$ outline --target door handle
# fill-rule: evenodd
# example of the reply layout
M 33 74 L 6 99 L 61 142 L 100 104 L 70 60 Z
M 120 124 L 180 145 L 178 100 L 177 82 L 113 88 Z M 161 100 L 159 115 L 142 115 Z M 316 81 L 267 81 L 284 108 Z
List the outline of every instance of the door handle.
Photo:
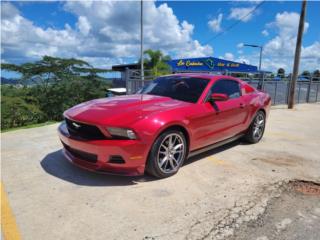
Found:
M 240 108 L 244 108 L 245 106 L 245 104 L 241 103 L 240 104 Z

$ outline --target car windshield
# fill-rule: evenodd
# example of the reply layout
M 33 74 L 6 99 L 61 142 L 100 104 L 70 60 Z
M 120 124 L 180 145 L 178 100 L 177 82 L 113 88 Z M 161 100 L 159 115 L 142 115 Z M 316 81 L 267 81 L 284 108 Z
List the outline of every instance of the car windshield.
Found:
M 196 103 L 207 85 L 209 81 L 206 79 L 190 77 L 178 76 L 169 76 L 167 77 L 160 77 L 156 79 L 149 84 L 142 88 L 138 93 L 142 94 L 146 94 L 162 96 L 169 97 L 173 99 L 179 100 L 187 102 Z

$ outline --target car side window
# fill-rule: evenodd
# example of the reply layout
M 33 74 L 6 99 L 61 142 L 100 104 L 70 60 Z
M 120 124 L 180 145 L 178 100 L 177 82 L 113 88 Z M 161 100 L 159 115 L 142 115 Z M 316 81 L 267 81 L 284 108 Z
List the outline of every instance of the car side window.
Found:
M 237 98 L 241 96 L 240 85 L 237 81 L 232 80 L 222 79 L 223 80 L 219 80 L 215 83 L 214 84 L 211 89 L 211 93 L 222 93 L 228 95 L 229 98 L 232 99 Z

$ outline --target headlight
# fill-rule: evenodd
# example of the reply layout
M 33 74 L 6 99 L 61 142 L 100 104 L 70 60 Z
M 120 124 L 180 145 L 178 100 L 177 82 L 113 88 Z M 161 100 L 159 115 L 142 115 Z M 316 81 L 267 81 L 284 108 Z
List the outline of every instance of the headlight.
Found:
M 119 128 L 111 127 L 106 129 L 108 130 L 108 131 L 112 137 L 121 138 L 132 139 L 136 139 L 136 135 L 135 134 L 132 130 L 124 128 Z

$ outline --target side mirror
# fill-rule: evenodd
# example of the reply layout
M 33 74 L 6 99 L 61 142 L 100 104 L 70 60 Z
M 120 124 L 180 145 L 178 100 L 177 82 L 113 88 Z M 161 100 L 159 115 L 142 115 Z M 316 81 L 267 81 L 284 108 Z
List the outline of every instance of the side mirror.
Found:
M 225 101 L 229 99 L 228 95 L 221 93 L 213 93 L 211 96 L 210 100 L 213 101 Z

